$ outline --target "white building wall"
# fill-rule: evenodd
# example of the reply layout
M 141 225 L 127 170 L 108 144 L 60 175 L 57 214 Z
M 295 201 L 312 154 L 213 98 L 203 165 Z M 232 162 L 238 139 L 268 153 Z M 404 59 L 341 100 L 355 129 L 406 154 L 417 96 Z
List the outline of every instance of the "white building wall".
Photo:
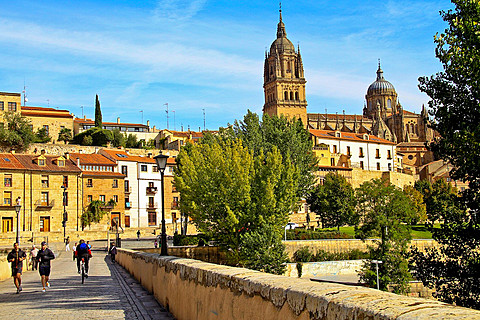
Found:
M 162 188 L 161 181 L 161 176 L 160 172 L 154 172 L 153 167 L 157 165 L 150 163 L 144 163 L 138 162 L 136 167 L 138 178 L 138 204 L 140 227 L 159 227 L 161 224 L 162 202 L 161 192 Z M 156 211 L 156 220 L 155 225 L 149 225 L 148 218 L 148 211 Z M 147 187 L 149 187 L 149 182 L 153 182 L 154 187 L 158 188 L 155 194 L 147 193 Z M 149 207 L 149 197 L 153 198 L 154 207 Z M 147 171 L 142 171 L 142 166 L 146 166 Z
M 126 205 L 125 210 L 125 215 L 130 216 L 130 227 L 132 228 L 139 227 L 139 221 L 138 198 L 138 184 L 137 167 L 136 162 L 128 161 L 117 161 L 117 172 L 122 173 L 122 167 L 125 166 L 127 167 L 127 175 L 125 179 L 129 184 L 129 189 L 130 193 L 125 193 L 125 198 L 129 197 L 130 209 L 128 209 Z

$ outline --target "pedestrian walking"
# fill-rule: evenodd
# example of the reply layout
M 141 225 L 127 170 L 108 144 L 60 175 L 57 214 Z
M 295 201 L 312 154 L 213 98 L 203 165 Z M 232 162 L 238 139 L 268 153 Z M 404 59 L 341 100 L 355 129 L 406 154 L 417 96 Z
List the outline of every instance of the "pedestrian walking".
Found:
M 52 251 L 48 248 L 47 247 L 47 243 L 42 241 L 41 246 L 41 250 L 37 253 L 37 258 L 39 262 L 39 272 L 41 277 L 42 287 L 43 287 L 42 292 L 46 292 L 46 287 L 50 287 L 49 279 L 51 271 L 51 266 L 50 261 L 54 259 L 55 259 L 55 257 Z
M 75 255 L 77 244 L 77 242 L 75 242 L 73 248 L 72 246 L 73 257 L 73 261 L 75 261 Z
M 158 243 L 157 239 L 155 239 L 154 244 L 154 248 L 158 248 Z
M 117 253 L 117 249 L 113 242 L 112 241 L 109 252 L 111 257 L 111 260 L 114 264 L 115 262 L 115 257 Z
M 32 263 L 32 270 L 37 270 L 38 268 L 38 264 L 37 255 L 39 250 L 38 250 L 34 244 L 33 243 L 31 251 L 30 252 Z
M 89 250 L 91 250 L 92 246 L 89 242 L 88 240 L 86 243 L 87 245 Z
M 21 292 L 22 290 L 21 284 L 22 280 L 21 278 L 23 270 L 23 262 L 26 258 L 26 253 L 19 248 L 19 245 L 16 241 L 13 246 L 14 246 L 14 249 L 8 254 L 7 259 L 8 262 L 11 262 L 12 275 L 14 282 L 15 285 L 17 289 L 17 294 Z
M 70 247 L 69 246 L 70 240 L 68 235 L 65 241 L 65 246 L 66 244 L 65 248 L 66 252 L 70 251 Z
M 141 235 L 140 230 L 138 230 L 136 234 L 137 234 L 137 241 L 139 241 L 140 237 L 140 233 Z

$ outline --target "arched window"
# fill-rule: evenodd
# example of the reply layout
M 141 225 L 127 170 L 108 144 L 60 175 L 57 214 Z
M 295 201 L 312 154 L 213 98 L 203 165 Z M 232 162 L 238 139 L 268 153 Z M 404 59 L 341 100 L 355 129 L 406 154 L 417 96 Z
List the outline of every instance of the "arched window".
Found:
M 415 134 L 418 135 L 418 124 L 415 124 Z
M 410 131 L 411 133 L 415 133 L 414 129 L 414 125 L 412 124 L 410 124 Z
M 391 101 L 392 103 L 391 99 L 388 99 L 387 102 L 387 108 L 391 109 L 392 105 L 391 107 Z
M 288 100 L 288 93 L 286 90 L 284 93 L 284 99 L 287 100 Z
M 290 69 L 291 65 L 290 61 L 288 61 L 287 64 L 287 72 L 290 72 L 291 68 Z
M 406 125 L 406 129 L 407 133 L 410 133 L 409 129 L 409 125 L 407 123 Z
M 294 100 L 294 95 L 292 91 L 290 93 L 290 100 Z
M 298 102 L 299 98 L 299 93 L 297 92 L 295 92 L 295 100 L 297 100 Z
M 273 74 L 273 66 L 270 66 L 270 74 Z

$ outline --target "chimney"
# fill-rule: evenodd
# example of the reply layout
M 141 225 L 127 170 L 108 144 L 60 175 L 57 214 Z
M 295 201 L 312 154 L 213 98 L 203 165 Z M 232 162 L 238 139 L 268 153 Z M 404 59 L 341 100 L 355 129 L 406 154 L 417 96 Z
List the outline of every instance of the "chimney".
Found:
M 148 158 L 152 158 L 152 153 L 148 153 L 147 156 Z
M 120 124 L 120 117 L 117 117 L 117 124 Z
M 45 153 L 45 149 L 42 149 L 41 151 L 41 155 L 45 155 L 46 151 Z
M 147 127 L 150 127 L 150 122 L 151 121 L 147 120 Z
M 98 154 L 99 148 L 97 147 L 95 147 L 95 154 Z
M 77 165 L 80 169 L 80 158 L 77 157 L 76 159 L 77 161 Z
M 199 127 L 199 131 L 197 132 L 201 132 L 201 127 Z
M 86 120 L 86 115 L 84 115 L 84 120 Z
M 67 152 L 65 153 L 65 157 L 68 161 L 70 158 L 69 152 Z
M 156 126 L 154 124 L 153 128 L 153 132 L 156 132 Z
M 13 148 L 11 151 L 11 154 L 15 154 L 15 150 Z

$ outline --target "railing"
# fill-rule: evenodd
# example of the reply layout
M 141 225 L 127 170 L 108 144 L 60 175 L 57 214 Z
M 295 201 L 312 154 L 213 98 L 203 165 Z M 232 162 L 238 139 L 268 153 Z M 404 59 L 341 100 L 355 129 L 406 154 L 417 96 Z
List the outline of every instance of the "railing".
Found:
M 147 204 L 147 208 L 151 209 L 155 209 L 158 208 L 158 203 L 156 202 L 152 203 L 149 203 Z
M 125 187 L 124 190 L 125 193 L 131 193 L 132 192 L 132 188 L 130 185 L 129 187 Z
M 146 187 L 146 193 L 149 194 L 156 194 L 158 189 L 156 188 L 158 187 Z
M 39 208 L 52 208 L 54 205 L 54 200 L 51 200 L 50 202 L 40 199 L 35 202 L 36 207 Z

